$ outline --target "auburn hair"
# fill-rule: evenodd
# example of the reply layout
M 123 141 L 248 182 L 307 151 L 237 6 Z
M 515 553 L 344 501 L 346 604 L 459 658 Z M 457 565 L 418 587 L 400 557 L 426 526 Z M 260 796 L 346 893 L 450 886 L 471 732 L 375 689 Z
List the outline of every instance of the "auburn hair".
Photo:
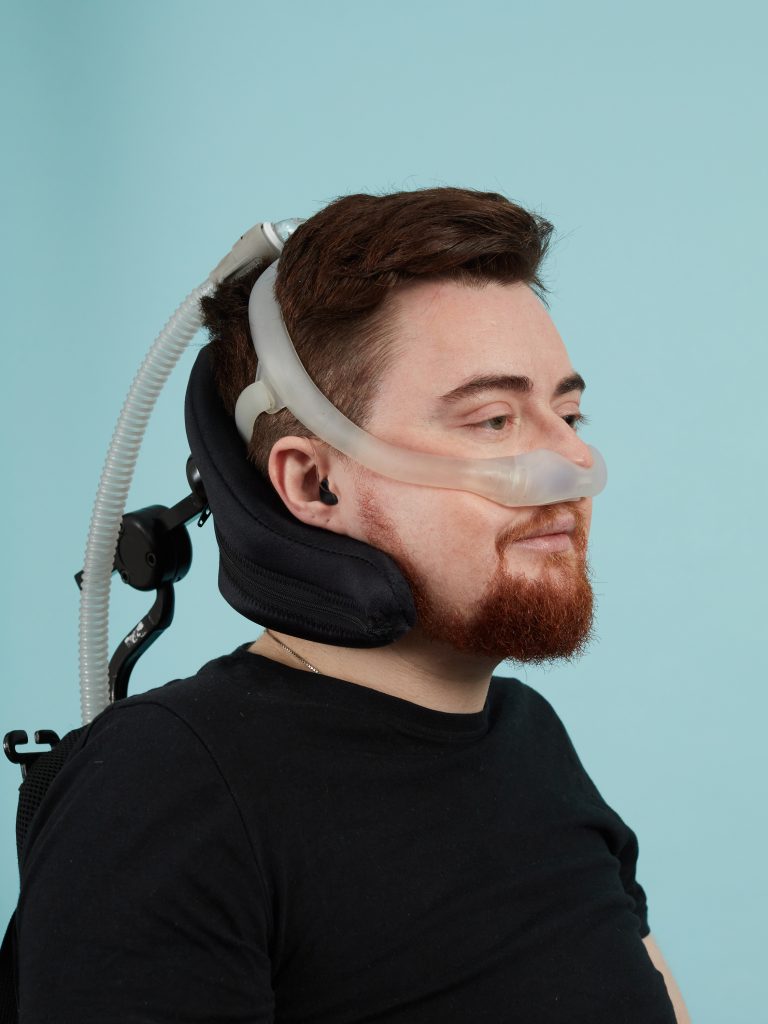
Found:
M 499 194 L 452 187 L 440 187 L 381 195 L 357 194 L 339 197 L 299 226 L 283 246 L 275 289 L 283 318 L 301 361 L 318 388 L 350 420 L 365 430 L 368 424 L 378 386 L 386 376 L 394 350 L 388 331 L 388 299 L 399 286 L 428 279 L 451 279 L 472 287 L 491 282 L 529 284 L 546 305 L 546 290 L 539 274 L 554 227 L 540 215 L 527 211 Z M 203 323 L 209 332 L 211 362 L 217 391 L 231 416 L 242 390 L 255 379 L 257 359 L 249 329 L 248 302 L 253 284 L 266 267 L 263 263 L 242 276 L 224 279 L 213 294 L 201 300 Z M 287 410 L 258 416 L 248 448 L 248 458 L 268 481 L 268 459 L 275 441 L 284 436 L 316 437 Z

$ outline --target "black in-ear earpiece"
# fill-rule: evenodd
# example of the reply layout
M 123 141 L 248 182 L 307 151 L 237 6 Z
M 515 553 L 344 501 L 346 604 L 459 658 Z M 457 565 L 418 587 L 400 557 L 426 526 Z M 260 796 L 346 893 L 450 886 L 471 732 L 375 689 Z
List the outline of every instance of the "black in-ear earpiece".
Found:
M 327 477 L 320 482 L 320 500 L 329 505 L 334 505 L 338 503 L 338 497 L 329 490 L 328 481 Z

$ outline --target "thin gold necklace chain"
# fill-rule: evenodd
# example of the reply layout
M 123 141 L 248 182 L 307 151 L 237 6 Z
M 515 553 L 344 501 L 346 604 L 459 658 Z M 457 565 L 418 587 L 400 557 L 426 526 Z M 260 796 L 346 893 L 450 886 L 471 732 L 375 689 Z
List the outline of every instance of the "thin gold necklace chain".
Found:
M 320 674 L 318 669 L 313 666 L 307 661 L 286 645 L 271 633 L 269 629 L 265 629 L 265 631 L 273 640 L 312 670 L 314 673 Z

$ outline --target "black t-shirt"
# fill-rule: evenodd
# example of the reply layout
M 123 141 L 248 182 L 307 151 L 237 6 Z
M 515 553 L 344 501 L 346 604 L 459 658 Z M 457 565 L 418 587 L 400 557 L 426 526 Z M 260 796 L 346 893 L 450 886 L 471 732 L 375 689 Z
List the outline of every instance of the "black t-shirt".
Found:
M 493 676 L 484 709 L 476 713 L 443 713 L 357 684 L 283 665 L 248 651 L 247 644 L 204 665 L 196 675 L 123 700 L 98 716 L 54 782 L 31 828 L 18 914 L 21 1024 L 146 1024 L 262 1024 L 385 1024 L 507 1024 L 675 1024 L 665 985 L 641 941 L 649 932 L 645 893 L 636 878 L 637 836 L 604 801 L 581 765 L 561 720 L 544 697 L 521 681 Z

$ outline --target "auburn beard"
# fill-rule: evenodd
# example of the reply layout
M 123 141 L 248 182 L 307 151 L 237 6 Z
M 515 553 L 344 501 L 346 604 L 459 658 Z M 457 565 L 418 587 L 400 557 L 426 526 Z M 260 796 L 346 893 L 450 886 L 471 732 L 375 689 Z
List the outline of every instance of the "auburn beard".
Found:
M 468 610 L 454 608 L 431 591 L 424 576 L 410 558 L 393 523 L 376 506 L 370 495 L 364 492 L 360 498 L 360 513 L 369 530 L 368 542 L 383 550 L 393 558 L 410 586 L 418 618 L 417 627 L 427 639 L 448 645 L 456 650 L 501 661 L 540 664 L 562 659 L 570 661 L 583 654 L 593 637 L 594 603 L 590 569 L 587 559 L 587 530 L 585 514 L 574 501 L 538 507 L 524 523 L 515 524 L 500 535 L 496 543 L 498 564 L 483 596 Z M 536 552 L 539 572 L 535 579 L 520 572 L 510 573 L 504 563 L 504 552 L 514 541 L 550 525 L 561 515 L 564 509 L 573 512 L 577 527 L 572 535 L 572 550 L 564 552 Z

